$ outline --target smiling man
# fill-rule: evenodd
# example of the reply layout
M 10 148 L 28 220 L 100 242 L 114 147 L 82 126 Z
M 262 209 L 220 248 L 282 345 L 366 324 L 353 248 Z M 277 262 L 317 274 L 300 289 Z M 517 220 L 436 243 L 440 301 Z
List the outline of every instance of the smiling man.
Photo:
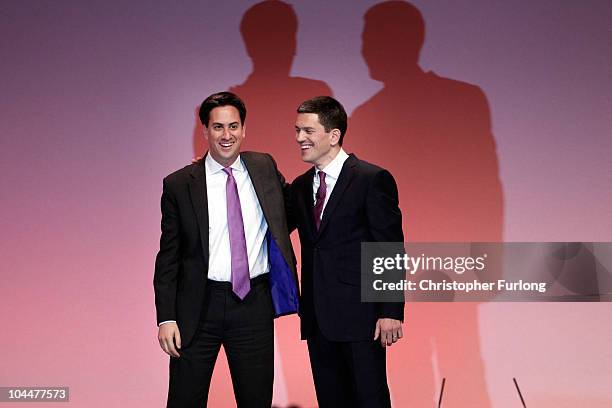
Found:
M 320 407 L 391 407 L 386 375 L 385 347 L 393 344 L 401 338 L 404 303 L 362 303 L 360 297 L 360 251 L 362 242 L 403 242 L 402 224 L 395 181 L 389 172 L 346 153 L 342 147 L 347 127 L 347 116 L 341 104 L 330 96 L 320 96 L 308 100 L 299 105 L 295 129 L 302 160 L 314 166 L 292 183 L 290 226 L 298 228 L 301 245 L 301 279 L 302 288 L 300 310 L 302 338 L 307 340 L 318 403 Z
M 206 405 L 213 368 L 222 344 L 226 353 L 238 407 L 269 408 L 272 402 L 274 357 L 273 317 L 296 312 L 298 305 L 297 274 L 285 214 L 285 200 L 288 187 L 269 154 L 239 151 L 245 136 L 246 109 L 241 99 L 228 91 L 210 95 L 202 104 L 199 113 L 209 148 L 204 158 L 166 177 L 163 184 L 160 250 L 156 258 L 154 282 L 159 344 L 170 357 L 170 380 L 167 407 L 201 407 Z

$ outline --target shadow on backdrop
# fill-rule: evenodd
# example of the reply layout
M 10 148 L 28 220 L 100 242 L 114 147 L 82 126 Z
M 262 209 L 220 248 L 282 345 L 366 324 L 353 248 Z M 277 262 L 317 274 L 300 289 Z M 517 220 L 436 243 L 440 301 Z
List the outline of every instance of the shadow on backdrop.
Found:
M 331 89 L 325 82 L 306 78 L 290 76 L 290 74 L 296 51 L 296 37 L 298 26 L 298 19 L 292 6 L 282 1 L 271 0 L 258 3 L 248 9 L 243 16 L 240 27 L 246 50 L 252 62 L 252 71 L 244 83 L 232 87 L 228 90 L 237 94 L 244 100 L 247 110 L 245 149 L 266 152 L 272 154 L 285 178 L 290 181 L 305 170 L 306 166 L 301 162 L 295 138 L 294 127 L 297 107 L 303 101 L 314 96 L 323 95 L 332 95 Z M 200 126 L 198 123 L 194 132 L 194 153 L 199 156 L 205 149 Z
M 243 99 L 247 107 L 245 150 L 254 150 L 272 154 L 285 178 L 290 182 L 308 167 L 301 160 L 294 129 L 297 108 L 302 101 L 318 95 L 333 95 L 330 87 L 323 81 L 291 76 L 291 70 L 296 51 L 298 19 L 292 6 L 282 1 L 270 0 L 255 4 L 246 11 L 242 18 L 240 29 L 247 52 L 252 62 L 252 71 L 245 82 L 228 89 Z M 316 403 L 307 350 L 304 342 L 299 341 L 299 321 L 296 315 L 282 317 L 275 321 L 277 350 L 282 358 L 283 376 L 289 402 L 299 402 L 307 405 Z M 194 156 L 201 156 L 206 149 L 202 134 L 202 126 L 197 119 L 193 136 Z M 293 236 L 293 245 L 299 255 L 297 236 Z M 279 382 L 281 373 L 276 372 L 275 377 Z
M 423 72 L 418 62 L 425 35 L 425 22 L 419 10 L 411 4 L 401 1 L 387 1 L 371 7 L 364 16 L 365 24 L 362 37 L 362 53 L 372 78 L 383 83 L 383 89 L 355 110 L 349 122 L 349 148 L 359 156 L 389 169 L 398 183 L 406 239 L 413 242 L 502 241 L 503 197 L 499 176 L 498 161 L 487 99 L 477 86 L 439 76 L 432 72 Z M 407 307 L 405 329 L 406 337 L 389 356 L 389 374 L 394 405 L 400 407 L 433 407 L 441 378 L 435 379 L 434 360 L 439 376 L 447 378 L 444 394 L 444 406 L 490 408 L 480 347 L 477 303 L 410 303 Z

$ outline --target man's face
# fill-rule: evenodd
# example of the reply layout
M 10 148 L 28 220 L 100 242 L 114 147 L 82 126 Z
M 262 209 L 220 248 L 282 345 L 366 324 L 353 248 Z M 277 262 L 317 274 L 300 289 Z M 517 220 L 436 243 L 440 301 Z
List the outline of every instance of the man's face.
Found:
M 210 112 L 208 126 L 204 128 L 204 133 L 209 145 L 209 151 L 213 159 L 225 167 L 230 166 L 236 159 L 240 152 L 240 146 L 245 136 L 245 126 L 242 125 L 239 112 L 234 106 L 222 106 L 215 108 Z
M 295 126 L 296 136 L 296 140 L 300 147 L 302 160 L 312 164 L 321 169 L 331 162 L 339 149 L 338 143 L 340 132 L 338 129 L 331 129 L 330 132 L 326 132 L 323 126 L 319 121 L 318 114 L 312 113 L 298 113 Z

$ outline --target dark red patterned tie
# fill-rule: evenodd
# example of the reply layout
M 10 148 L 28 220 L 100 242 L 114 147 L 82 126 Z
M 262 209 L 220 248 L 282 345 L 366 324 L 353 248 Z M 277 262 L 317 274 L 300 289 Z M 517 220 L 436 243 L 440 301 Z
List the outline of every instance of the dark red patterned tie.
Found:
M 317 232 L 319 229 L 321 220 L 321 216 L 326 196 L 326 187 L 325 178 L 326 174 L 320 170 L 318 173 L 320 182 L 316 194 L 316 200 L 314 208 L 314 215 L 316 227 Z

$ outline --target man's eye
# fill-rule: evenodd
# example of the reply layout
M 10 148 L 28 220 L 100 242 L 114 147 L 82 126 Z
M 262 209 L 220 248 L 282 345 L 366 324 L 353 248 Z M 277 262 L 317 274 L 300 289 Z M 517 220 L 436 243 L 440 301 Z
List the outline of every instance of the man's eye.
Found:
M 221 126 L 217 125 L 216 125 L 212 128 L 215 130 L 221 130 L 222 128 Z
M 231 125 L 230 128 L 233 130 L 235 130 L 239 127 L 236 125 Z

